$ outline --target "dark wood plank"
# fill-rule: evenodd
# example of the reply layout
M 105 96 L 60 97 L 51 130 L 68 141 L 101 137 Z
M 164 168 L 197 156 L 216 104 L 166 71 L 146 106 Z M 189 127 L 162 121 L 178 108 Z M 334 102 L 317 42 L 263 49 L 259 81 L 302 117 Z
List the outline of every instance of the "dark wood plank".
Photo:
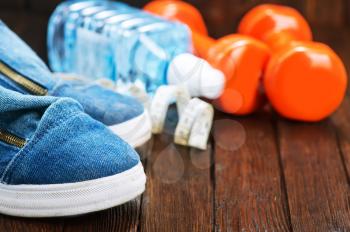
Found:
M 350 168 L 350 116 L 350 98 L 348 97 L 347 96 L 339 110 L 336 112 L 332 118 L 332 121 L 335 126 L 337 133 L 338 139 L 345 165 L 347 170 L 348 176 L 349 178 Z
M 107 210 L 95 213 L 77 217 L 69 218 L 65 219 L 64 228 L 64 232 L 92 231 L 90 232 L 99 231 L 107 231 L 105 232 L 114 231 L 137 231 L 139 220 L 140 201 L 141 197 L 137 198 L 137 199 L 120 206 Z
M 2 215 L 0 215 L 0 231 L 8 232 L 24 232 L 22 231 L 31 232 L 35 232 L 39 231 L 42 232 L 59 232 L 63 231 L 63 222 L 62 218 L 44 219 L 39 219 L 23 218 L 13 217 Z
M 148 158 L 146 167 L 148 179 L 147 189 L 144 195 L 142 205 L 141 225 L 140 230 L 145 231 L 212 231 L 213 216 L 212 211 L 213 200 L 210 176 L 211 153 L 210 149 L 204 152 L 199 151 L 176 146 L 172 144 L 173 136 L 173 130 L 177 120 L 175 111 L 173 108 L 168 115 L 166 132 L 160 136 L 156 136 L 152 153 Z
M 288 231 L 290 227 L 286 197 L 280 170 L 278 152 L 275 142 L 275 134 L 272 126 L 271 121 L 267 115 L 258 115 L 253 117 L 234 119 L 230 116 L 223 116 L 216 119 L 214 126 L 216 183 L 216 190 L 215 194 L 216 202 L 216 227 L 218 231 Z
M 292 225 L 294 231 L 350 231 L 349 195 L 349 187 L 339 151 L 335 134 L 332 125 L 327 121 L 313 124 L 299 123 L 280 120 L 278 124 L 281 157 L 283 165 Z
M 325 1 L 309 0 L 305 0 L 305 13 L 310 23 L 314 25 L 323 25 L 337 27 L 341 27 L 345 25 L 346 19 L 346 15 L 345 17 L 346 12 L 345 7 L 346 1 L 342 0 Z

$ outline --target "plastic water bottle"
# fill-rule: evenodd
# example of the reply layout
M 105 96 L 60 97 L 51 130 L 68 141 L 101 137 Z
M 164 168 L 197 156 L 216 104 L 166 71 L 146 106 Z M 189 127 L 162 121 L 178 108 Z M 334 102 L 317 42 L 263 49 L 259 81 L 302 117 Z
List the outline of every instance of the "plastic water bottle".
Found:
M 190 60 L 184 54 L 192 52 L 191 34 L 188 28 L 183 24 L 169 21 L 121 3 L 104 0 L 81 0 L 64 2 L 57 7 L 50 19 L 48 29 L 48 44 L 49 60 L 52 70 L 56 72 L 75 73 L 92 79 L 107 78 L 113 80 L 121 88 L 134 84 L 152 94 L 160 85 L 168 84 L 170 78 L 172 83 L 187 77 L 174 77 L 174 70 L 184 66 L 191 67 L 190 61 L 195 63 L 202 60 L 193 56 Z M 222 83 L 223 75 L 212 71 L 210 76 L 206 80 L 218 78 Z M 172 70 L 169 79 L 168 70 Z

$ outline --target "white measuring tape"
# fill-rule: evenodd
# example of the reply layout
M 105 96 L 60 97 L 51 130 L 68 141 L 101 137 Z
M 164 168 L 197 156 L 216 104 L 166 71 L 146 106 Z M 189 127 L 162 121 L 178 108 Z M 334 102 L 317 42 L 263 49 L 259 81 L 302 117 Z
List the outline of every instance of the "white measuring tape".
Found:
M 179 117 L 179 121 L 176 128 L 174 138 L 174 143 L 181 145 L 194 147 L 200 149 L 206 149 L 209 136 L 211 130 L 214 113 L 213 106 L 197 98 L 191 99 L 190 95 L 185 86 L 178 85 L 176 86 L 160 86 L 151 101 L 150 108 L 149 108 L 152 121 L 152 132 L 155 134 L 160 134 L 163 130 L 167 112 L 170 105 L 175 102 L 177 107 Z
M 198 98 L 191 99 L 190 93 L 184 85 L 168 85 L 159 87 L 153 97 L 151 97 L 142 89 L 135 85 L 130 85 L 127 89 L 123 89 L 122 93 L 127 93 L 133 96 L 141 102 L 149 112 L 152 122 L 152 134 L 159 134 L 163 131 L 168 109 L 171 104 L 176 103 L 179 119 L 179 121 L 175 130 L 174 141 L 177 144 L 205 150 L 207 148 L 207 144 L 211 129 L 214 115 L 214 110 L 212 105 Z M 94 82 L 108 88 L 117 91 L 113 82 L 107 79 L 101 79 Z M 56 76 L 66 80 L 87 80 L 79 76 L 67 74 L 56 74 Z
M 209 104 L 197 98 L 192 98 L 189 102 L 186 107 L 184 112 L 180 115 L 180 119 L 175 131 L 175 143 L 181 145 L 195 147 L 201 149 L 207 149 L 207 143 L 211 129 L 214 113 L 213 107 Z
M 134 85 L 133 85 L 126 91 L 142 102 L 149 110 L 152 122 L 152 134 L 161 134 L 164 128 L 167 112 L 171 104 L 176 103 L 179 119 L 175 132 L 174 138 L 174 142 L 180 145 L 193 147 L 204 150 L 207 148 L 207 144 L 211 129 L 214 115 L 214 110 L 211 104 L 209 104 L 198 98 L 191 99 L 190 93 L 184 85 L 174 85 L 160 86 L 152 98 L 150 98 L 145 91 Z
M 150 108 L 149 109 L 151 117 L 152 123 L 152 132 L 155 134 L 160 134 L 163 130 L 167 112 L 170 105 L 175 102 L 176 103 L 179 115 L 181 115 L 185 108 L 191 97 L 184 87 L 178 86 L 160 86 L 157 90 L 154 96 L 151 100 Z

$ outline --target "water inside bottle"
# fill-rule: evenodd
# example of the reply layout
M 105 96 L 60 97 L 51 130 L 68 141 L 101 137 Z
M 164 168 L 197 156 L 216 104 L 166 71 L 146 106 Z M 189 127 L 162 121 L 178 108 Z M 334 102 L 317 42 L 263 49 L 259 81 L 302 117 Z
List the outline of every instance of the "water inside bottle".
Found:
M 192 51 L 189 28 L 179 23 L 170 22 L 137 9 L 119 3 L 106 1 L 76 1 L 70 4 L 66 2 L 59 6 L 55 11 L 49 22 L 48 48 L 51 68 L 57 72 L 73 72 L 87 77 L 91 79 L 106 78 L 113 80 L 120 87 L 135 84 L 149 92 L 155 91 L 157 87 L 166 83 L 166 74 L 169 63 L 176 55 Z

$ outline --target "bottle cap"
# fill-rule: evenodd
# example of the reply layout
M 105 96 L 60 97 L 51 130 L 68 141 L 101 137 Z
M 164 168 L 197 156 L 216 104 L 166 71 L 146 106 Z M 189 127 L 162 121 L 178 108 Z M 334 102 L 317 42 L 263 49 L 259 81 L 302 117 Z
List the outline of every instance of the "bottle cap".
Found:
M 221 71 L 214 68 L 206 61 L 191 54 L 187 53 L 183 53 L 175 57 L 169 65 L 167 76 L 167 80 L 169 85 L 175 85 L 182 84 L 186 86 L 192 97 L 204 97 L 210 99 L 214 99 L 218 98 L 222 94 L 225 84 L 225 76 Z

